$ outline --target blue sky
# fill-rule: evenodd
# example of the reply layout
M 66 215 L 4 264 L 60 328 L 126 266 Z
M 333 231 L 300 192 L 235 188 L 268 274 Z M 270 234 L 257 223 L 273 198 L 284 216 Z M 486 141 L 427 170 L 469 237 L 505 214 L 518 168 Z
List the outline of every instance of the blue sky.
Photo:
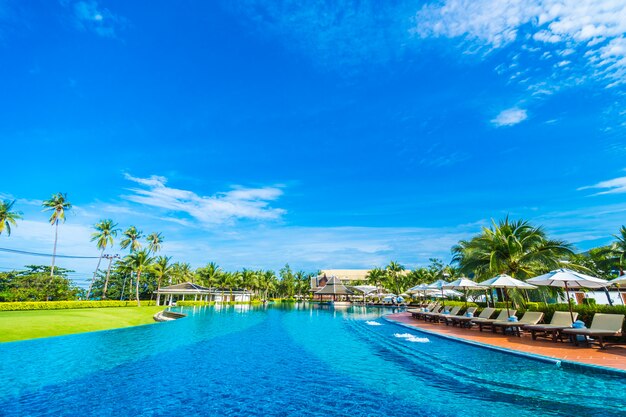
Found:
M 346 2 L 232 0 L 220 2 L 187 1 L 0 1 L 0 135 L 5 152 L 0 194 L 15 200 L 24 217 L 10 237 L 0 235 L 0 246 L 50 253 L 53 233 L 38 205 L 56 191 L 66 192 L 76 207 L 61 230 L 59 253 L 90 256 L 97 252 L 88 239 L 91 226 L 101 218 L 113 218 L 123 227 L 133 224 L 147 233 L 162 230 L 166 239 L 163 252 L 195 266 L 214 260 L 228 269 L 244 267 L 276 268 L 287 262 L 298 268 L 369 268 L 395 259 L 409 266 L 427 263 L 431 255 L 448 259 L 450 245 L 479 231 L 492 218 L 523 217 L 545 226 L 552 235 L 569 240 L 582 249 L 609 242 L 623 222 L 626 205 L 626 97 L 626 2 L 582 0 L 566 7 L 554 0 Z M 0 255 L 0 266 L 6 268 L 46 260 Z M 84 274 L 94 269 L 93 261 L 60 262 Z

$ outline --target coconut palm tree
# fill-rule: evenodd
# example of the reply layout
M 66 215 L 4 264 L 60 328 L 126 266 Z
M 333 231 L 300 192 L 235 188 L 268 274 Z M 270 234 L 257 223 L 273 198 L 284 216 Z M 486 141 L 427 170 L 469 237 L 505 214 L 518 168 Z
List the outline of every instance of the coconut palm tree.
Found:
M 139 286 L 141 279 L 141 273 L 149 269 L 150 269 L 153 259 L 149 255 L 149 251 L 145 250 L 138 250 L 125 257 L 125 262 L 130 269 L 136 274 L 135 282 L 136 280 L 135 289 L 136 300 L 138 306 L 141 306 L 139 298 Z
M 143 237 L 143 232 L 138 230 L 135 226 L 130 226 L 127 230 L 123 232 L 124 238 L 120 243 L 120 247 L 123 249 L 130 247 L 130 253 L 135 252 L 141 248 L 141 243 L 138 241 Z
M 53 194 L 49 200 L 44 200 L 42 204 L 44 208 L 43 211 L 53 211 L 49 221 L 51 225 L 55 226 L 55 236 L 53 249 L 52 260 L 50 275 L 51 279 L 54 275 L 54 271 L 56 254 L 58 237 L 58 227 L 60 221 L 65 222 L 65 212 L 71 210 L 72 205 L 67 199 L 67 194 L 59 193 Z
M 155 253 L 156 254 L 159 250 L 160 251 L 162 244 L 164 240 L 161 232 L 157 233 L 151 233 L 151 234 L 147 236 L 148 248 L 151 253 Z
M 619 235 L 613 235 L 617 240 L 610 245 L 607 252 L 609 255 L 609 261 L 612 267 L 617 266 L 620 276 L 624 275 L 624 270 L 626 266 L 626 226 L 621 226 Z
M 221 293 L 221 302 L 224 303 L 224 296 L 226 288 L 230 285 L 231 278 L 230 277 L 231 272 L 222 272 L 218 275 L 217 275 L 215 283 L 216 287 L 220 289 Z
M 152 271 L 156 275 L 157 281 L 157 291 L 159 291 L 164 278 L 169 275 L 172 271 L 173 267 L 170 263 L 171 257 L 163 256 L 159 256 L 155 261 L 152 267 Z
M 96 278 L 105 250 L 107 246 L 113 246 L 114 242 L 114 237 L 116 237 L 119 230 L 116 223 L 115 223 L 110 219 L 106 219 L 98 222 L 94 227 L 96 231 L 92 233 L 91 242 L 95 241 L 98 249 L 100 249 L 100 254 L 96 268 L 85 299 L 89 300 L 92 288 Z
M 395 261 L 391 261 L 386 267 L 387 275 L 394 286 L 394 291 L 395 289 L 396 294 L 400 294 L 401 292 L 399 280 L 399 274 L 405 270 L 404 266 Z
M 256 285 L 257 276 L 255 272 L 256 271 L 245 269 L 245 267 L 241 273 L 240 284 L 243 290 L 248 290 L 246 291 L 252 292 L 252 291 Z M 252 297 L 250 297 L 249 301 L 252 302 Z
M 196 270 L 196 274 L 199 278 L 202 284 L 203 285 L 210 288 L 215 285 L 218 277 L 222 272 L 219 266 L 215 262 L 211 262 L 204 267 L 199 268 Z
M 11 226 L 17 226 L 16 220 L 22 219 L 22 213 L 17 211 L 12 211 L 15 201 L 4 200 L 0 202 L 0 234 L 5 231 L 9 237 L 11 233 Z
M 460 241 L 458 245 L 452 247 L 453 257 L 453 262 L 457 262 L 461 272 L 468 274 L 473 273 L 480 279 L 485 279 L 495 275 L 504 273 L 520 279 L 525 279 L 554 268 L 560 267 L 564 260 L 573 255 L 572 246 L 564 241 L 549 239 L 542 228 L 533 226 L 525 220 L 511 221 L 508 217 L 496 224 L 494 220 L 491 228 L 484 227 L 482 233 L 469 240 Z
M 369 284 L 376 286 L 380 290 L 382 283 L 385 279 L 388 273 L 382 268 L 377 267 L 367 272 L 366 278 Z

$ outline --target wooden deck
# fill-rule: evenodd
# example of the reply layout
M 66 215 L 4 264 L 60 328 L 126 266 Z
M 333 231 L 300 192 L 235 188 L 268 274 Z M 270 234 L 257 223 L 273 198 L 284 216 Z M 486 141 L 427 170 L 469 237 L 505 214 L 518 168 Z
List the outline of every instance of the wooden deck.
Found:
M 405 312 L 384 316 L 388 319 L 431 332 L 455 338 L 531 354 L 535 354 L 576 363 L 606 367 L 626 371 L 626 346 L 621 345 L 611 346 L 604 350 L 600 350 L 596 345 L 589 347 L 582 345 L 577 347 L 570 343 L 554 342 L 544 339 L 532 340 L 529 335 L 525 333 L 522 337 L 510 336 L 505 336 L 500 333 L 494 334 L 490 330 L 479 332 L 477 327 L 470 329 L 448 326 L 442 323 L 431 323 L 413 319 L 410 313 Z

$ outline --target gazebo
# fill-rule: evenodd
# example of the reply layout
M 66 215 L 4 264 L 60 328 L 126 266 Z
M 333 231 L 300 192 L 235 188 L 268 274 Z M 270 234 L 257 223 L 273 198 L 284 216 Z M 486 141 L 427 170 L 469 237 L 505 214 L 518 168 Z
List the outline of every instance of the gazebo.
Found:
M 332 295 L 333 301 L 336 301 L 336 295 L 351 295 L 354 293 L 344 286 L 340 279 L 334 276 L 328 280 L 328 281 L 324 287 L 314 293 L 315 294 L 320 296 L 321 301 L 324 295 Z
M 166 287 L 162 287 L 156 291 L 157 298 L 156 299 L 156 306 L 160 305 L 161 294 L 165 296 L 165 304 L 168 305 L 172 303 L 174 296 L 181 296 L 184 301 L 186 296 L 193 296 L 194 301 L 210 301 L 212 293 L 211 289 L 189 282 L 172 285 Z

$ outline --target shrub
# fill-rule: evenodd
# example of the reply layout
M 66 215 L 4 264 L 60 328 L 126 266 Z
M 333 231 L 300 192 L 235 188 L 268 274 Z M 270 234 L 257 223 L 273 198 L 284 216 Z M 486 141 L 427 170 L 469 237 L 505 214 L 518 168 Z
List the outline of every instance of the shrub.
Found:
M 184 300 L 186 301 L 181 300 L 176 302 L 176 306 L 204 306 L 215 305 L 215 301 L 204 301 Z
M 9 311 L 42 310 L 71 309 L 92 308 L 115 307 L 136 307 L 136 300 L 125 301 L 103 300 L 101 301 L 56 301 L 16 302 L 0 302 L 0 311 Z M 157 304 L 154 300 L 145 300 L 140 302 L 142 306 L 153 306 Z

